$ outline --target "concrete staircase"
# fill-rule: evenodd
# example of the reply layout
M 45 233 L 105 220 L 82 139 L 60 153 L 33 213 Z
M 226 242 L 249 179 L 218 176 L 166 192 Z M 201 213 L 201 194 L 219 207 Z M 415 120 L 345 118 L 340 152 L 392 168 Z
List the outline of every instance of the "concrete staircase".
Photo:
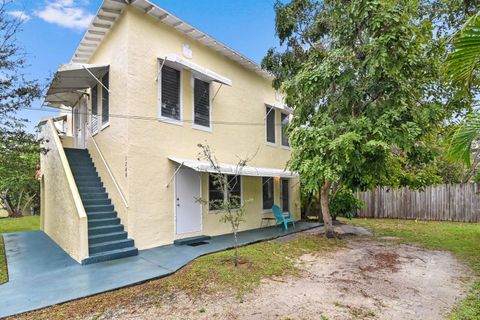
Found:
M 93 162 L 87 150 L 64 148 L 65 152 L 86 212 L 88 220 L 89 257 L 83 260 L 81 264 L 87 264 L 138 255 L 138 250 L 134 245 L 134 240 L 128 238 L 128 235 L 120 221 L 97 172 Z

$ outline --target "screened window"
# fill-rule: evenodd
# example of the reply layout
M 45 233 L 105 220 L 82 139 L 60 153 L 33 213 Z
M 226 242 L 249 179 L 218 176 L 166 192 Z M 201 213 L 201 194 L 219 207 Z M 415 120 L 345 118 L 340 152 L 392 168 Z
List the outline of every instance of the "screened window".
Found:
M 91 90 L 91 104 L 92 112 L 91 127 L 92 133 L 96 133 L 98 130 L 98 85 L 95 85 Z
M 206 127 L 210 127 L 210 84 L 206 82 L 202 81 L 198 79 L 194 79 L 194 124 Z
M 290 210 L 289 207 L 289 180 L 287 179 L 281 179 L 281 185 L 282 205 L 282 210 L 283 212 L 287 212 Z
M 103 76 L 102 81 L 102 85 L 103 83 L 102 90 L 102 124 L 104 125 L 108 123 L 109 121 L 109 93 L 105 88 L 109 89 L 109 73 L 107 73 Z
M 263 177 L 262 180 L 262 189 L 263 209 L 266 210 L 270 210 L 274 204 L 274 182 L 273 178 L 269 177 Z
M 219 201 L 227 201 L 227 190 L 222 190 L 217 183 L 216 175 L 210 173 L 209 178 L 209 210 L 215 210 L 219 209 Z M 239 176 L 227 175 L 228 187 L 230 190 L 231 200 L 233 204 L 233 207 L 241 207 L 241 177 Z
M 175 120 L 181 120 L 180 93 L 180 71 L 164 65 L 161 72 L 161 116 Z
M 270 143 L 275 143 L 275 111 L 273 107 L 268 107 L 267 105 L 266 110 L 266 141 Z
M 281 137 L 281 142 L 283 146 L 289 146 L 288 135 L 287 137 L 286 130 L 289 123 L 289 115 L 284 113 L 282 113 L 281 116 L 281 128 L 282 132 Z

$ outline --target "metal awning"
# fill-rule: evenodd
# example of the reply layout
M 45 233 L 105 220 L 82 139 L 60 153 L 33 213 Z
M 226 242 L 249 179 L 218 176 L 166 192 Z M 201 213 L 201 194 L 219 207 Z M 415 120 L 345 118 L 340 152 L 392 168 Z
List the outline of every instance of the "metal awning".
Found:
M 284 113 L 291 114 L 293 113 L 293 109 L 292 109 L 286 105 L 282 104 L 275 104 L 265 103 L 265 105 L 271 108 L 277 109 L 278 110 Z
M 73 107 L 84 93 L 83 91 L 94 86 L 109 70 L 109 65 L 76 64 L 63 64 L 65 65 L 60 65 L 50 85 L 45 98 L 45 103 L 50 106 L 56 107 L 65 106 Z
M 236 174 L 244 176 L 265 177 L 270 177 L 293 178 L 298 177 L 298 174 L 290 171 L 280 169 L 270 168 L 264 168 L 248 166 L 244 166 L 239 170 L 236 165 L 230 164 L 223 164 L 219 164 L 221 173 L 226 174 Z M 169 157 L 170 160 L 199 172 L 217 173 L 218 171 L 213 168 L 211 164 L 205 161 L 193 160 L 184 159 L 175 157 Z
M 229 86 L 232 86 L 232 81 L 228 78 L 218 74 L 208 69 L 180 57 L 175 54 L 170 54 L 165 57 L 158 59 L 164 60 L 164 64 L 171 67 L 189 70 L 193 75 L 201 80 L 208 82 L 212 82 L 212 81 Z

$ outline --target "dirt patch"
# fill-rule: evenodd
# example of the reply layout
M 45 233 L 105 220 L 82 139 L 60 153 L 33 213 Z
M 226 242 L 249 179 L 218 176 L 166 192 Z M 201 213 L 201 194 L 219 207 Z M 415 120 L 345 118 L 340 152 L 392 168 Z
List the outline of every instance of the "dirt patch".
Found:
M 100 316 L 96 315 L 96 319 L 247 319 L 319 319 L 323 316 L 327 319 L 409 319 L 437 320 L 444 318 L 468 286 L 470 271 L 447 252 L 429 251 L 415 246 L 355 238 L 349 241 L 346 248 L 320 256 L 310 254 L 302 256 L 298 261 L 298 265 L 302 270 L 302 276 L 283 279 L 263 280 L 261 286 L 247 295 L 240 302 L 234 294 L 223 293 L 216 295 L 205 295 L 194 299 L 180 292 L 160 299 L 133 302 L 121 309 L 112 310 Z

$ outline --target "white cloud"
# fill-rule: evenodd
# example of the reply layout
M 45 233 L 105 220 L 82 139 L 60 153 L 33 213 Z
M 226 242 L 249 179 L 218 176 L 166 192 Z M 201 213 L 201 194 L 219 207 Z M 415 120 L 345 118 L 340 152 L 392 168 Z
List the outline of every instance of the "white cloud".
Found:
M 32 18 L 26 12 L 18 10 L 12 10 L 14 11 L 9 11 L 7 12 L 9 15 L 14 17 L 17 18 L 23 22 L 26 22 L 30 20 Z
M 55 0 L 55 1 L 47 3 L 45 7 L 35 12 L 35 15 L 47 22 L 50 23 L 59 25 L 63 27 L 80 30 L 88 27 L 94 15 L 89 12 L 77 4 L 74 4 L 74 0 Z

